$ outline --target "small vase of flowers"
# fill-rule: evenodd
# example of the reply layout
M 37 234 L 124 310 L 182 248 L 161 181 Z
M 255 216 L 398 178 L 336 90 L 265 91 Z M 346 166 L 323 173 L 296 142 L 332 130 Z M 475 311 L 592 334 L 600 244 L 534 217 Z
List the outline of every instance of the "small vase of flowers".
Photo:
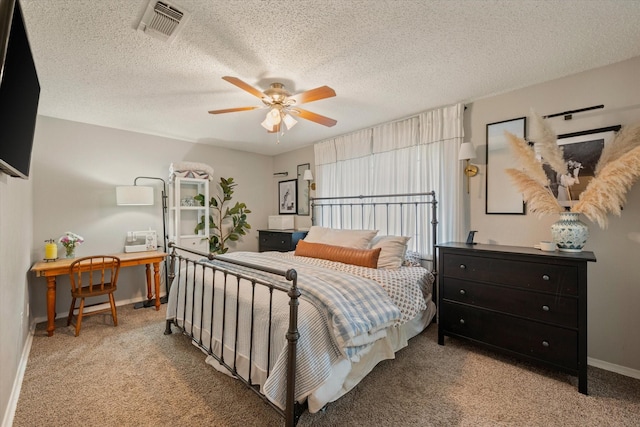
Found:
M 62 244 L 65 249 L 65 258 L 75 258 L 75 248 L 79 245 L 83 243 L 84 241 L 83 237 L 75 233 L 71 232 L 65 232 L 65 234 L 59 238 L 59 242 Z

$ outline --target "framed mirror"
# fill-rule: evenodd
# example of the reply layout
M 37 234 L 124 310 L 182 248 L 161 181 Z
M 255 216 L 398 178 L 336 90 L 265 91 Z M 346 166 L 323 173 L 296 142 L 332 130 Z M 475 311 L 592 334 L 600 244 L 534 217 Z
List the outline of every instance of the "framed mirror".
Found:
M 518 191 L 504 170 L 512 167 L 517 163 L 511 152 L 504 133 L 507 131 L 521 138 L 525 138 L 526 132 L 526 117 L 487 124 L 486 133 L 486 214 L 525 214 L 525 205 L 522 194 Z
M 305 171 L 310 169 L 310 163 L 306 163 L 297 166 L 297 190 L 298 197 L 297 214 L 300 215 L 306 216 L 310 215 L 310 208 L 309 201 L 310 195 L 309 186 L 309 182 L 304 180 L 304 175 Z

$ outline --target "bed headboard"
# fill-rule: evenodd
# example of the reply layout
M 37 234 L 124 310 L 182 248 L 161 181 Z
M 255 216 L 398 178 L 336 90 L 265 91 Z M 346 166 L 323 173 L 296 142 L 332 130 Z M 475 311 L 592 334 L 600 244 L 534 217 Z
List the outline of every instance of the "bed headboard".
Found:
M 437 231 L 437 203 L 435 191 L 424 193 L 411 193 L 382 195 L 334 197 L 318 197 L 310 199 L 311 207 L 312 224 L 324 227 L 344 229 L 360 229 L 379 230 L 380 235 L 399 235 L 412 237 L 408 243 L 408 250 L 418 252 L 423 259 L 431 263 L 431 270 L 435 273 L 437 266 L 436 257 Z

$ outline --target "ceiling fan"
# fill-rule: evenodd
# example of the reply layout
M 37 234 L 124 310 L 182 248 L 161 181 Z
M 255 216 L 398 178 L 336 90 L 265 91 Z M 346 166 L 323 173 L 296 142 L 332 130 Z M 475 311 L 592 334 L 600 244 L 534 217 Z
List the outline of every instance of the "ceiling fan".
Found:
M 240 88 L 261 99 L 265 106 L 251 106 L 208 111 L 212 114 L 219 114 L 242 111 L 247 111 L 262 108 L 269 108 L 266 118 L 261 124 L 270 133 L 279 132 L 283 122 L 289 130 L 298 122 L 292 116 L 298 117 L 315 122 L 322 125 L 330 127 L 334 126 L 337 122 L 336 120 L 299 108 L 298 105 L 335 96 L 335 91 L 326 85 L 291 96 L 282 83 L 272 82 L 270 87 L 263 92 L 235 77 L 225 76 L 222 79 Z

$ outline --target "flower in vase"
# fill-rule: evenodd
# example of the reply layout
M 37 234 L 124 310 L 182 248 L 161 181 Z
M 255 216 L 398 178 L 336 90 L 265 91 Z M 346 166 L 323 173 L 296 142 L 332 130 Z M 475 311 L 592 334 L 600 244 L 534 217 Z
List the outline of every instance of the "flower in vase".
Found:
M 84 237 L 69 231 L 59 238 L 59 242 L 63 245 L 68 256 L 72 254 L 75 250 L 75 247 L 83 243 L 84 241 Z

